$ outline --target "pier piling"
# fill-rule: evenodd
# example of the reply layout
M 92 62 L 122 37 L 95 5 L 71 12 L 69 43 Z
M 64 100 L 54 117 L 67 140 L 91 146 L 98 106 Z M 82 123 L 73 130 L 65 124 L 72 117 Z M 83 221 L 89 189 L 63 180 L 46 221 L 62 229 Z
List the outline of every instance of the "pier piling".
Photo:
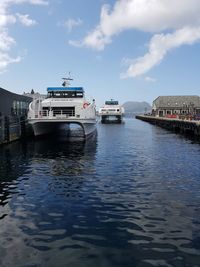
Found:
M 195 136 L 200 138 L 200 121 L 190 120 L 185 120 L 174 118 L 167 118 L 142 115 L 137 115 L 136 118 L 137 119 L 148 122 L 152 124 L 157 125 L 164 128 L 172 131 L 177 133 L 190 135 Z

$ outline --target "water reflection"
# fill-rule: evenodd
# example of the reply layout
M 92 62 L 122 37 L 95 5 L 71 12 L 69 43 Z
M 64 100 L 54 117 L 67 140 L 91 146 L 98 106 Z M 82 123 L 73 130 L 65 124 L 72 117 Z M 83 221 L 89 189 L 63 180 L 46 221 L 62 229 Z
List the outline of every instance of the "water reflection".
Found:
M 27 151 L 27 147 L 24 143 L 15 142 L 15 143 L 5 146 L 1 147 L 0 150 L 0 219 L 2 219 L 8 215 L 8 213 L 2 208 L 7 205 L 13 194 L 15 194 L 17 189 L 18 183 L 17 179 L 27 171 L 28 162 Z
M 14 180 L 20 175 L 23 174 L 27 164 L 27 145 L 19 142 L 15 142 L 15 143 L 0 147 L 0 182 L 6 182 Z
M 199 230 L 200 221 L 199 212 L 200 200 L 199 196 L 200 182 L 198 178 L 200 173 L 199 160 L 199 146 L 191 143 L 141 122 L 129 120 L 124 125 L 99 125 L 98 137 L 84 142 L 67 142 L 61 139 L 43 139 L 32 141 L 22 144 L 17 143 L 1 153 L 3 165 L 1 172 L 1 195 L 4 204 L 0 206 L 1 217 L 0 222 L 0 266 L 59 266 L 91 267 L 95 266 L 115 267 L 138 266 L 142 267 L 157 266 L 175 266 L 198 267 L 200 261 Z M 168 160 L 169 165 L 166 164 L 169 153 L 175 157 Z M 190 162 L 186 164 L 189 158 Z
M 67 142 L 61 139 L 43 139 L 32 141 L 25 143 L 14 143 L 1 149 L 0 196 L 0 234 L 1 238 L 0 243 L 0 266 L 26 266 L 27 261 L 35 266 L 45 266 L 40 263 L 41 252 L 52 249 L 52 242 L 62 239 L 66 236 L 66 232 L 69 231 L 66 226 L 72 219 L 70 215 L 70 210 L 73 205 L 81 200 L 81 189 L 88 178 L 93 176 L 94 168 L 94 161 L 96 153 L 97 143 L 97 138 L 94 136 L 85 142 L 78 140 L 71 142 Z M 52 257 L 48 256 L 51 258 L 51 266 L 54 266 Z M 42 260 L 43 263 L 48 260 Z

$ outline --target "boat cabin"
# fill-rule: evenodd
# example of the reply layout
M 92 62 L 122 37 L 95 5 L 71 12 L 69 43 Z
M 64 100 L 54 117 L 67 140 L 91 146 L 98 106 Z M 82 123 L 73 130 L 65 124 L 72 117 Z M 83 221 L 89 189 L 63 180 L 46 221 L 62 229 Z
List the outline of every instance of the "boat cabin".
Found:
M 118 101 L 110 100 L 109 101 L 105 101 L 105 105 L 118 105 L 119 104 Z
M 82 87 L 50 87 L 48 88 L 47 89 L 47 98 L 83 98 L 84 94 L 84 91 Z

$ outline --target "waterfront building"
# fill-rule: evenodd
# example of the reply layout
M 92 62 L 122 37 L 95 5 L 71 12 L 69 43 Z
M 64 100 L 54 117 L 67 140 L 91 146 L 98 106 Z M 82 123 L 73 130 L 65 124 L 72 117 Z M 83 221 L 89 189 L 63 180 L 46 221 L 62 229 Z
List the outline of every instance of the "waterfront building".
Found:
M 28 110 L 28 106 L 29 104 L 32 100 L 32 98 L 25 96 L 13 93 L 9 91 L 2 88 L 0 88 L 0 116 L 17 116 L 26 115 Z
M 196 115 L 200 114 L 200 97 L 198 96 L 192 96 L 186 95 L 184 96 L 160 96 L 153 101 L 152 110 L 152 115 L 154 116 L 161 117 L 177 115 Z
M 30 93 L 25 93 L 25 91 L 23 95 L 31 98 L 34 100 L 39 99 L 45 99 L 46 97 L 46 95 L 45 94 L 41 94 L 37 92 L 36 92 L 32 89 Z

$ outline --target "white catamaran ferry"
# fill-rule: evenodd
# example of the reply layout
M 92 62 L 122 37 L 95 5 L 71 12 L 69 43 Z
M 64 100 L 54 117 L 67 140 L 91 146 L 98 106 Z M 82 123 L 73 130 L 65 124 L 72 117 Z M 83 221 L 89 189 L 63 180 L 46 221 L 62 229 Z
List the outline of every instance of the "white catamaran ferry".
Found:
M 99 109 L 99 114 L 101 117 L 101 122 L 104 123 L 120 123 L 122 122 L 122 118 L 124 114 L 124 109 L 120 104 L 119 106 L 119 102 L 112 99 L 108 101 L 105 101 L 105 105 Z
M 64 82 L 63 81 L 62 87 L 51 87 L 47 88 L 47 96 L 44 100 L 39 98 L 32 101 L 29 106 L 28 118 L 28 122 L 32 125 L 35 136 L 50 134 L 57 132 L 64 127 L 68 127 L 72 124 L 77 124 L 81 126 L 84 137 L 85 137 L 93 133 L 96 129 L 96 109 L 95 100 L 92 100 L 92 102 L 87 101 L 84 94 L 84 89 L 81 87 L 70 87 L 69 81 L 73 79 L 69 78 L 63 78 Z

